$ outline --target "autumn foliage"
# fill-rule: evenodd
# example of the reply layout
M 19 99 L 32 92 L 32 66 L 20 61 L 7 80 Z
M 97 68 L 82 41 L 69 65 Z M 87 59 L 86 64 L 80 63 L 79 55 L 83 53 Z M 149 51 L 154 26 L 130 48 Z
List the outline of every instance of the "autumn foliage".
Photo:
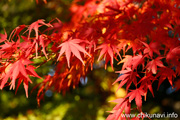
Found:
M 114 100 L 117 104 L 110 113 L 107 120 L 120 120 L 126 118 L 122 118 L 122 114 L 128 114 L 134 112 L 134 109 L 142 113 L 142 99 L 146 100 L 146 96 L 151 93 L 154 97 L 154 90 L 152 86 L 154 81 L 158 81 L 158 90 L 161 84 L 166 80 L 168 80 L 171 86 L 177 90 L 180 90 L 180 79 L 177 78 L 180 74 L 180 0 L 74 0 L 70 8 L 72 15 L 71 21 L 68 23 L 62 23 L 57 17 L 48 23 L 41 19 L 36 21 L 30 25 L 21 25 L 15 28 L 8 37 L 7 33 L 0 34 L 0 89 L 2 89 L 6 86 L 10 86 L 10 89 L 16 89 L 23 83 L 26 95 L 28 98 L 28 87 L 29 83 L 33 84 L 30 76 L 45 79 L 42 83 L 34 86 L 39 89 L 37 96 L 38 103 L 43 97 L 45 92 L 50 88 L 58 92 L 66 92 L 69 88 L 78 86 L 81 77 L 85 78 L 89 71 L 93 70 L 93 64 L 97 61 L 105 60 L 105 70 L 109 64 L 110 64 L 114 71 L 114 64 L 117 63 L 121 68 L 115 71 L 119 76 L 114 82 L 113 84 L 118 83 L 120 88 L 125 86 L 127 94 L 125 98 L 121 98 Z M 41 65 L 33 64 L 33 60 L 40 57 L 44 57 L 44 63 L 52 60 L 56 66 L 54 75 L 40 76 L 35 72 L 36 68 L 41 67 Z M 131 108 L 131 103 L 134 100 L 137 106 L 137 108 Z

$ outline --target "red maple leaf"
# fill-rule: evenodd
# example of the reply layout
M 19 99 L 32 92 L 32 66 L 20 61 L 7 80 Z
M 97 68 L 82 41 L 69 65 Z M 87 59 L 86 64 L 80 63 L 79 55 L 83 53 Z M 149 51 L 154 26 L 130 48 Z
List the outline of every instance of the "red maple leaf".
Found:
M 4 42 L 4 44 L 0 45 L 0 49 L 1 55 L 0 53 L 1 56 L 0 57 L 3 58 L 8 58 L 12 57 L 12 55 L 17 49 L 17 43 L 13 41 L 11 42 Z
M 43 34 L 39 36 L 39 45 L 41 45 L 42 49 L 42 51 L 44 54 L 46 58 L 48 58 L 46 53 L 45 48 L 49 43 L 51 41 L 48 41 L 48 39 L 46 35 Z M 39 52 L 35 53 L 38 54 L 38 53 Z M 37 51 L 37 50 L 36 49 L 36 51 Z
M 14 29 L 11 33 L 9 39 L 11 39 L 16 35 L 19 37 L 20 32 L 27 26 L 25 25 L 20 25 Z M 12 35 L 13 35 L 13 36 L 12 37 Z
M 83 40 L 77 39 L 73 39 L 71 38 L 69 39 L 61 44 L 62 45 L 57 46 L 61 48 L 60 51 L 59 55 L 57 60 L 59 60 L 59 59 L 65 51 L 66 60 L 67 58 L 68 67 L 70 67 L 70 61 L 71 53 L 73 53 L 83 64 L 84 65 L 85 65 L 80 54 L 80 52 L 87 54 L 90 58 L 91 56 L 90 57 L 89 53 L 87 53 L 85 49 L 81 46 L 78 44 L 84 42 Z
M 113 62 L 114 56 L 114 52 L 121 58 L 120 54 L 119 53 L 118 47 L 115 45 L 111 43 L 103 43 L 103 44 L 96 48 L 96 50 L 99 49 L 101 49 L 100 56 L 99 54 L 98 61 L 100 60 L 102 56 L 104 56 L 105 62 L 105 69 L 106 69 L 108 61 L 110 61 L 111 66 L 113 69 Z
M 137 55 L 133 57 L 129 55 L 126 55 L 124 59 L 117 64 L 124 63 L 122 69 L 123 70 L 127 67 L 129 67 L 133 69 L 134 70 L 135 68 L 136 70 L 138 66 L 142 64 L 142 65 L 144 69 L 144 57 L 146 56 L 142 57 L 144 56 L 140 54 L 138 55 Z
M 121 114 L 123 114 L 123 111 L 125 111 L 125 114 L 130 114 L 131 109 L 131 105 L 128 99 L 124 98 L 119 98 L 121 99 L 117 99 L 109 102 L 114 102 L 118 104 L 113 108 L 113 110 L 109 112 L 113 113 L 109 115 L 106 120 L 121 120 L 126 119 L 126 116 Z
M 156 79 L 152 74 L 152 72 L 145 71 L 147 72 L 145 74 L 147 75 L 142 78 L 141 79 L 138 83 L 138 84 L 141 83 L 141 87 L 144 88 L 145 93 L 145 97 L 144 95 L 146 101 L 146 96 L 148 89 L 149 89 L 153 96 L 154 98 L 153 87 L 152 89 L 152 84 Z
M 50 22 L 52 26 L 47 28 L 44 32 L 47 31 L 53 30 L 53 34 L 55 31 L 60 31 L 62 29 L 63 25 L 63 23 L 57 18 L 52 20 L 49 22 L 49 24 Z M 53 20 L 57 20 L 57 22 L 52 23 L 51 22 L 55 21 Z
M 122 71 L 123 70 L 128 67 L 131 67 L 132 63 L 132 56 L 130 55 L 126 55 L 124 59 L 119 62 L 118 64 L 123 63 L 124 63 L 122 67 Z
M 132 60 L 132 70 L 137 69 L 138 66 L 142 64 L 142 65 L 144 69 L 144 57 L 146 57 L 140 54 L 138 55 L 133 57 Z
M 33 76 L 36 77 L 40 78 L 34 71 L 35 68 L 32 66 L 27 66 L 32 63 L 32 62 L 26 59 L 20 58 L 22 59 L 17 60 L 15 63 L 11 64 L 8 66 L 7 66 L 8 68 L 3 74 L 0 79 L 1 83 L 0 86 L 1 90 L 5 85 L 10 77 L 11 81 L 10 86 L 10 89 L 15 89 L 15 83 L 18 78 L 19 78 L 18 84 L 18 88 L 23 79 L 23 82 L 26 94 L 26 97 L 28 97 L 28 82 L 32 83 L 32 82 L 28 76 L 28 73 Z M 26 66 L 28 67 L 25 67 Z
M 22 36 L 21 37 L 24 41 L 18 44 L 19 50 L 22 51 L 26 58 L 27 57 L 31 54 L 31 53 L 34 47 L 34 42 L 32 45 L 32 42 L 27 38 L 29 37 Z
M 153 53 L 156 53 L 157 55 L 161 55 L 160 54 L 159 50 L 162 48 L 159 43 L 155 42 L 151 42 L 149 45 L 146 43 L 141 41 L 145 46 L 146 48 L 144 50 L 144 54 L 150 54 L 148 55 L 152 58 L 153 57 Z
M 5 42 L 5 44 L 1 45 L 0 46 L 1 50 L 0 48 L 0 51 L 9 52 L 14 49 L 15 42 Z
M 36 37 L 37 40 L 38 38 L 38 31 L 39 27 L 41 27 L 43 25 L 50 27 L 51 27 L 53 26 L 49 23 L 46 24 L 43 19 L 41 19 L 37 21 L 32 23 L 29 27 L 28 29 L 29 31 L 29 35 L 28 35 L 30 38 L 30 35 L 33 29 L 34 29 Z
M 177 76 L 176 75 L 175 72 L 170 68 L 165 67 L 157 69 L 161 72 L 158 72 L 157 76 L 156 74 L 156 78 L 159 77 L 158 81 L 159 79 L 158 88 L 158 90 L 163 81 L 167 78 L 169 82 L 171 85 L 172 87 L 173 85 L 173 77 Z
M 170 50 L 166 56 L 166 58 L 167 62 L 171 62 L 173 64 L 178 65 L 179 64 L 180 52 L 180 47 L 178 46 L 179 47 L 171 48 Z
M 162 57 L 157 57 L 157 58 L 149 62 L 146 67 L 148 69 L 146 70 L 152 71 L 153 74 L 156 74 L 157 72 L 157 66 L 161 67 L 165 67 L 160 59 L 164 58 Z
M 0 43 L 5 41 L 6 39 L 7 41 L 7 34 L 5 30 L 4 29 L 5 34 L 1 34 L 0 32 Z
M 42 35 L 39 35 L 38 39 L 33 39 L 33 42 L 30 42 L 32 41 L 28 38 L 23 36 L 20 37 L 22 37 L 24 41 L 19 44 L 21 51 L 23 48 L 25 53 L 26 51 L 26 56 L 27 56 L 31 53 L 33 49 L 35 49 L 36 57 L 38 56 L 39 50 L 39 46 L 43 47 L 42 48 L 42 51 L 46 58 L 48 58 L 46 51 L 46 48 L 50 42 L 50 40 L 46 37 L 48 36 L 44 34 L 40 34 Z
M 113 84 L 117 83 L 117 82 L 121 81 L 119 85 L 118 89 L 121 88 L 125 83 L 126 85 L 126 90 L 128 90 L 132 82 L 133 82 L 136 87 L 137 85 L 137 80 L 136 76 L 140 77 L 139 76 L 137 73 L 138 72 L 135 72 L 129 68 L 127 68 L 127 70 L 116 71 L 118 72 L 116 73 L 120 73 L 120 78 L 119 76 Z
M 139 110 L 141 109 L 142 105 L 142 96 L 146 95 L 145 94 L 145 91 L 141 88 L 137 88 L 139 89 L 131 90 L 132 91 L 128 93 L 126 97 L 129 97 L 129 102 L 131 102 L 134 98 L 136 103 L 136 104 Z

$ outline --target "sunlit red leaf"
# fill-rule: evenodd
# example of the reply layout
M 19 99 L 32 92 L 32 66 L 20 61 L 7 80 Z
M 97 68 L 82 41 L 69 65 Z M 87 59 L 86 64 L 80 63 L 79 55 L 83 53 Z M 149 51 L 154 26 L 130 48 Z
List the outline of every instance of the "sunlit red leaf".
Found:
M 1 34 L 0 32 L 0 43 L 5 41 L 6 39 L 7 41 L 7 34 L 5 30 L 4 29 L 5 34 Z
M 51 27 L 53 26 L 49 23 L 45 23 L 43 19 L 39 20 L 35 22 L 34 22 L 30 25 L 28 29 L 29 31 L 29 38 L 32 31 L 33 29 L 35 32 L 36 39 L 38 39 L 38 34 L 39 36 L 38 31 L 40 26 L 41 27 L 43 25 L 50 27 Z
M 14 29 L 11 33 L 9 38 L 11 39 L 16 35 L 19 37 L 20 32 L 27 26 L 25 25 L 20 25 Z
M 133 71 L 135 68 L 136 70 L 138 66 L 142 64 L 142 65 L 144 69 L 144 57 L 141 55 L 136 55 L 138 56 L 134 56 L 132 59 L 132 67 Z
M 120 120 L 118 119 L 122 120 L 120 119 L 126 119 L 125 116 L 122 115 L 124 110 L 125 110 L 125 114 L 130 114 L 131 109 L 131 105 L 128 99 L 122 98 L 119 99 L 117 99 L 110 102 L 114 102 L 118 104 L 113 108 L 113 110 L 109 112 L 113 113 L 109 115 L 106 120 Z
M 34 71 L 34 68 L 31 66 L 29 66 L 27 65 L 31 64 L 32 62 L 26 59 L 20 58 L 22 59 L 20 59 L 14 63 L 9 65 L 8 70 L 6 70 L 3 74 L 0 79 L 1 83 L 0 86 L 1 90 L 5 85 L 10 77 L 11 81 L 10 89 L 15 89 L 15 84 L 17 79 L 19 78 L 18 82 L 18 86 L 16 87 L 20 87 L 19 86 L 23 79 L 23 81 L 24 86 L 26 93 L 27 98 L 28 96 L 28 85 L 29 81 L 31 84 L 32 82 L 29 77 L 28 75 L 28 73 L 30 73 L 29 75 L 31 75 L 35 77 L 39 77 L 40 78 Z M 28 66 L 27 68 L 26 66 L 27 66 Z
M 97 49 L 101 49 L 101 50 L 100 54 L 98 58 L 98 62 L 100 60 L 103 55 L 106 63 L 105 65 L 105 69 L 106 69 L 107 63 L 109 60 L 112 68 L 113 68 L 113 62 L 114 64 L 113 60 L 115 55 L 113 54 L 115 53 L 120 57 L 119 51 L 116 45 L 108 43 L 103 43 L 103 44 L 97 47 Z
M 126 55 L 124 59 L 119 62 L 119 64 L 122 63 L 124 63 L 122 67 L 122 71 L 123 70 L 128 67 L 131 67 L 132 63 L 132 56 L 128 55 Z
M 121 88 L 125 83 L 126 85 L 126 89 L 127 91 L 132 83 L 133 82 L 136 87 L 137 85 L 137 78 L 135 78 L 140 76 L 136 73 L 138 72 L 135 72 L 129 68 L 126 70 L 117 71 L 117 73 L 120 73 L 120 77 L 118 77 L 114 83 L 112 84 L 114 84 L 120 81 L 120 83 L 118 89 Z
M 136 103 L 136 104 L 139 110 L 140 108 L 141 110 L 142 104 L 142 95 L 143 97 L 145 95 L 145 91 L 143 89 L 139 88 L 134 90 L 133 90 L 127 94 L 127 97 L 129 97 L 129 102 L 131 102 L 134 98 Z
M 58 46 L 61 48 L 60 51 L 58 58 L 59 61 L 59 59 L 62 55 L 64 52 L 67 60 L 68 66 L 69 68 L 70 66 L 70 60 L 71 54 L 72 52 L 74 56 L 75 55 L 82 63 L 84 66 L 84 63 L 80 54 L 80 52 L 84 53 L 88 55 L 90 57 L 89 53 L 87 53 L 85 49 L 81 46 L 79 44 L 83 42 L 83 40 L 78 39 L 74 39 L 70 38 L 70 39 L 64 42 L 60 45 Z
M 157 66 L 161 67 L 165 67 L 160 59 L 164 58 L 162 57 L 157 57 L 157 58 L 149 62 L 146 67 L 147 67 L 147 70 L 152 71 L 153 74 L 156 74 L 157 72 Z

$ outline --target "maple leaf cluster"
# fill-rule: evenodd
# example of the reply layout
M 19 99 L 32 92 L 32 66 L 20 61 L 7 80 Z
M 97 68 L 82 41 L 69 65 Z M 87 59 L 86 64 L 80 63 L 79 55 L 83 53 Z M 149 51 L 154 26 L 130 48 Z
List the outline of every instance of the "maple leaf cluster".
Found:
M 43 98 L 45 91 L 51 88 L 58 92 L 65 92 L 71 87 L 75 88 L 79 83 L 81 77 L 86 77 L 89 71 L 93 70 L 93 65 L 96 61 L 105 60 L 105 70 L 109 62 L 113 69 L 114 64 L 114 60 L 119 61 L 118 65 L 122 64 L 122 69 L 115 71 L 115 72 L 121 75 L 113 82 L 119 84 L 118 90 L 125 85 L 127 94 L 125 98 L 121 98 L 114 100 L 117 104 L 113 109 L 107 119 L 108 120 L 116 120 L 127 119 L 122 117 L 122 114 L 128 114 L 132 112 L 131 103 L 134 99 L 137 106 L 135 109 L 142 113 L 142 99 L 145 99 L 149 90 L 154 97 L 154 91 L 152 85 L 154 81 L 158 81 L 158 90 L 162 82 L 167 79 L 172 87 L 176 87 L 176 90 L 180 89 L 180 79 L 177 79 L 180 73 L 180 1 L 178 0 L 110 0 L 74 0 L 71 6 L 72 18 L 70 23 L 63 24 L 59 19 L 55 19 L 46 24 L 44 20 L 38 20 L 30 25 L 21 25 L 14 29 L 8 38 L 6 32 L 0 35 L 0 63 L 1 67 L 0 72 L 0 89 L 2 89 L 6 86 L 10 86 L 10 89 L 16 89 L 16 91 L 22 82 L 27 95 L 28 97 L 28 84 L 33 82 L 29 76 L 45 79 L 42 83 L 38 84 L 35 88 L 40 86 L 37 96 L 38 103 Z M 40 66 L 33 64 L 33 60 L 39 57 L 45 57 L 44 64 L 50 60 L 54 60 L 56 65 L 54 75 L 40 76 L 35 72 L 35 69 Z M 77 4 L 84 1 L 84 5 Z M 131 118 L 135 120 L 140 118 Z

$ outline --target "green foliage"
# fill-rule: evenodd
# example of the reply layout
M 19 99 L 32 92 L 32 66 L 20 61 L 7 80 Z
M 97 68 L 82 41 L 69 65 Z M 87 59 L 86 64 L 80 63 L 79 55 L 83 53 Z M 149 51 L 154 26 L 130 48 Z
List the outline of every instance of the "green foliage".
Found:
M 3 28 L 7 28 L 5 29 L 9 32 L 8 33 L 14 28 L 21 24 L 25 24 L 29 23 L 33 20 L 34 14 L 33 16 L 34 12 L 33 12 L 36 6 L 35 2 L 34 2 L 17 0 L 2 0 L 0 3 L 0 22 L 1 26 L 0 27 L 2 33 Z M 28 2 L 28 4 L 26 3 Z
M 49 21 L 57 17 L 61 19 L 63 21 L 68 21 L 70 17 L 69 14 L 69 10 L 67 9 L 72 1 L 73 0 L 63 0 L 51 1 L 46 4 L 36 4 L 35 0 L 1 0 L 0 5 L 0 32 L 3 33 L 4 31 L 3 29 L 5 28 L 8 34 L 15 28 L 20 25 L 25 24 L 29 24 L 37 20 L 38 19 L 43 19 Z

